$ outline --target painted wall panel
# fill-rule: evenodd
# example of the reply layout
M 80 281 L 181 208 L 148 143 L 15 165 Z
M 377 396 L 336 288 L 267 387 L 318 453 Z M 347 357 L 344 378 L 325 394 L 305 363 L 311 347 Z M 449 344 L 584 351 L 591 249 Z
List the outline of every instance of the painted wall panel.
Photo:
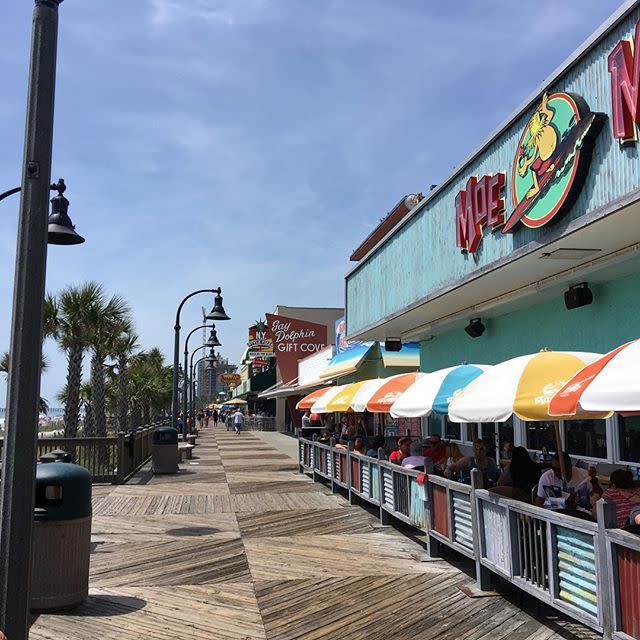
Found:
M 509 255 L 512 251 L 534 240 L 543 242 L 549 228 L 533 229 L 523 228 L 511 235 L 485 230 L 483 242 L 475 256 L 462 254 L 455 244 L 454 200 L 457 193 L 464 188 L 469 177 L 507 171 L 507 183 L 504 193 L 508 211 L 512 211 L 512 199 L 510 173 L 519 138 L 534 109 L 529 109 L 496 141 L 405 225 L 376 253 L 362 261 L 358 269 L 348 276 L 346 289 L 348 332 L 352 334 L 402 309 L 408 305 L 446 286 L 452 285 L 475 271 Z M 558 224 L 564 224 L 639 188 L 640 184 L 640 155 L 637 147 L 622 147 L 612 138 L 610 122 L 606 122 L 596 141 L 589 173 L 579 196 L 571 209 Z M 610 114 L 611 92 L 606 57 L 620 39 L 631 37 L 640 13 L 637 9 L 605 37 L 598 46 L 549 88 L 549 92 L 566 91 L 582 95 L 592 110 Z
M 421 343 L 421 371 L 433 371 L 466 361 L 482 364 L 494 364 L 516 356 L 536 352 L 543 348 L 567 350 L 605 352 L 627 341 L 640 337 L 640 275 L 636 274 L 616 281 L 592 286 L 594 299 L 591 305 L 567 311 L 562 298 L 483 321 L 487 329 L 480 338 L 471 338 L 461 329 L 436 336 L 432 341 Z

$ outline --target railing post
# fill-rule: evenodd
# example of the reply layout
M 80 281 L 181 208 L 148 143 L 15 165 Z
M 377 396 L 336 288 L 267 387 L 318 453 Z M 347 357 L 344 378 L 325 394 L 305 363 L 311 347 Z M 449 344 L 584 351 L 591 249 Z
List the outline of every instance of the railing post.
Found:
M 299 437 L 298 440 L 298 470 L 299 474 L 304 474 L 303 462 L 304 464 L 304 445 Z
M 434 537 L 430 535 L 430 531 L 434 528 L 434 510 L 432 485 L 427 475 L 425 483 L 425 520 L 426 538 L 427 554 L 433 558 L 440 557 L 441 554 L 438 541 Z
M 349 502 L 352 506 L 358 504 L 358 496 L 355 495 L 352 490 L 353 479 L 352 476 L 352 468 L 351 453 L 353 449 L 353 441 L 349 441 L 347 449 L 346 461 L 347 463 L 347 481 L 349 498 Z
M 491 571 L 481 563 L 481 531 L 482 525 L 476 497 L 475 490 L 483 488 L 482 473 L 477 469 L 471 470 L 471 486 L 472 488 L 470 498 L 472 519 L 471 520 L 473 543 L 476 571 L 476 576 L 477 588 L 481 591 L 487 591 L 491 590 Z
M 126 476 L 125 469 L 125 441 L 126 433 L 121 431 L 117 435 L 117 444 L 116 448 L 117 452 L 117 465 L 116 484 L 123 484 Z
M 616 504 L 600 498 L 596 504 L 596 508 L 598 528 L 596 548 L 596 585 L 598 596 L 598 611 L 600 612 L 603 629 L 603 640 L 610 640 L 617 629 L 617 622 L 620 618 L 620 600 L 618 596 L 618 567 L 614 551 L 611 544 L 607 539 L 606 530 L 616 527 Z
M 312 468 L 312 477 L 314 482 L 319 482 L 318 476 L 316 472 L 317 460 L 318 456 L 317 454 L 318 452 L 315 446 L 315 443 L 317 439 L 317 434 L 313 433 L 312 436 L 313 459 Z
M 337 493 L 337 488 L 335 482 L 335 460 L 334 455 L 335 439 L 331 437 L 329 443 L 330 447 L 329 452 L 329 456 L 331 463 L 330 465 L 331 469 L 330 475 L 331 483 L 331 489 L 332 493 Z

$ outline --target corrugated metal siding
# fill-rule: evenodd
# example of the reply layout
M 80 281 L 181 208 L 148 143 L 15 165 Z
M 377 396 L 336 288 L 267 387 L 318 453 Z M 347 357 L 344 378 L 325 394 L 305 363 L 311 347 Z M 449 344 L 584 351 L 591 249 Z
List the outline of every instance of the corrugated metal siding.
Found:
M 365 496 L 371 497 L 370 489 L 371 491 L 370 483 L 369 464 L 361 464 L 361 477 L 360 475 L 361 482 L 361 491 Z
M 433 527 L 435 531 L 448 538 L 449 536 L 449 532 L 448 509 L 446 488 L 435 484 L 432 487 L 433 505 L 432 503 L 433 523 Z
M 390 507 L 391 509 L 395 508 L 394 500 L 394 496 L 393 475 L 391 471 L 385 468 L 382 469 L 383 493 L 383 500 L 384 504 Z
M 509 558 L 510 552 L 508 540 L 508 515 L 506 509 L 485 501 L 481 499 L 480 503 L 483 516 L 483 539 L 484 557 L 498 567 L 505 571 L 509 571 Z
M 470 496 L 466 494 L 451 491 L 453 506 L 453 541 L 470 550 L 473 550 L 473 543 L 472 522 Z
M 616 545 L 617 553 L 619 581 L 619 596 L 621 615 L 621 630 L 630 636 L 640 640 L 640 552 Z
M 393 473 L 394 511 L 407 517 L 409 516 L 410 511 L 409 507 L 410 501 L 408 478 L 406 475 L 399 473 Z
M 567 602 L 588 613 L 597 617 L 596 574 L 594 544 L 593 537 L 585 534 L 562 527 L 556 527 L 556 538 L 558 553 L 558 567 L 560 594 L 560 600 Z
M 543 241 L 547 229 L 522 229 L 513 234 L 485 231 L 485 239 L 475 257 L 464 256 L 455 245 L 454 199 L 457 193 L 464 188 L 469 177 L 473 175 L 480 176 L 506 170 L 508 178 L 504 194 L 508 212 L 512 210 L 512 201 L 510 173 L 518 140 L 531 114 L 531 110 L 519 118 L 501 137 L 455 180 L 416 215 L 375 254 L 362 262 L 359 268 L 347 277 L 347 316 L 349 332 L 353 333 L 446 286 L 451 285 L 480 268 L 507 256 L 515 249 L 533 240 Z M 612 137 L 610 123 L 606 123 L 596 142 L 589 172 L 583 188 L 572 209 L 564 217 L 565 221 L 575 219 L 640 187 L 640 155 L 637 148 L 622 148 Z M 602 40 L 601 44 L 548 90 L 572 92 L 583 96 L 592 110 L 611 114 L 610 79 L 607 66 L 607 56 L 620 39 L 631 37 L 640 13 L 638 9 Z
M 346 453 L 342 454 L 338 453 L 338 459 L 340 463 L 339 472 L 339 478 L 342 483 L 346 484 L 347 480 L 347 457 Z
M 546 533 L 547 525 L 546 521 L 524 514 L 516 513 L 517 523 L 518 549 L 520 570 L 519 568 L 519 576 L 533 585 L 545 591 L 549 592 L 548 559 L 548 553 Z
M 327 457 L 327 474 L 331 477 L 333 477 L 333 456 L 329 450 Z

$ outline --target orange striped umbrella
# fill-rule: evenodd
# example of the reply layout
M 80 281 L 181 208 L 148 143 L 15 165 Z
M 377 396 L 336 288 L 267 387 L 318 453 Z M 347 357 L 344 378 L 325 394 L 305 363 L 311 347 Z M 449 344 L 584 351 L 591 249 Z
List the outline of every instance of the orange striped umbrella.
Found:
M 385 383 L 381 385 L 367 403 L 366 408 L 369 412 L 376 413 L 389 413 L 392 405 L 417 379 L 426 375 L 426 374 L 418 372 L 411 372 L 413 373 L 402 374 L 390 377 Z
M 333 390 L 335 387 L 323 387 L 312 392 L 306 396 L 301 400 L 297 403 L 296 408 L 302 410 L 311 409 L 315 402 L 321 398 L 325 394 Z

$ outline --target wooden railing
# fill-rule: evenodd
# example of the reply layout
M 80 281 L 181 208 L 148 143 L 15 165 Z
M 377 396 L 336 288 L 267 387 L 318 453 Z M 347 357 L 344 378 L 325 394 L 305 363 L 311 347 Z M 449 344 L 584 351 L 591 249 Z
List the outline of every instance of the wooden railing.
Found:
M 142 427 L 128 433 L 122 432 L 109 437 L 47 438 L 38 439 L 38 457 L 59 449 L 70 454 L 74 462 L 88 469 L 92 475 L 92 483 L 109 483 L 120 484 L 125 482 L 151 458 L 153 431 L 163 423 L 158 423 L 153 425 Z M 0 453 L 4 441 L 0 439 Z
M 477 586 L 481 590 L 491 589 L 491 574 L 497 574 L 517 587 L 614 640 L 640 640 L 640 536 L 615 528 L 615 504 L 599 500 L 597 522 L 577 518 L 501 496 L 481 488 L 481 475 L 474 469 L 471 486 L 427 473 L 425 485 L 417 485 L 418 472 L 375 458 L 371 458 L 333 445 L 299 438 L 299 469 L 301 473 L 312 473 L 315 481 L 328 481 L 333 491 L 347 490 L 351 504 L 363 500 L 378 507 L 383 524 L 395 518 L 421 530 L 427 535 L 428 553 L 438 556 L 438 544 L 443 544 L 476 561 Z

